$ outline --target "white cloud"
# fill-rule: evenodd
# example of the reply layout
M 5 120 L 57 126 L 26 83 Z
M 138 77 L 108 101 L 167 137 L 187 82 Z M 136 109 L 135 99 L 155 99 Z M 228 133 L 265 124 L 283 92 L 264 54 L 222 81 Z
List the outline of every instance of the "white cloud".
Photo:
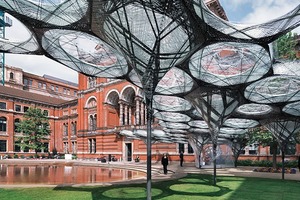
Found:
M 69 81 L 76 83 L 78 83 L 78 73 L 73 70 L 50 59 L 45 56 L 26 55 L 6 54 L 5 57 L 5 64 L 23 69 L 26 73 L 27 72 L 42 76 L 45 74 L 49 75 Z
M 299 0 L 255 0 L 251 1 L 252 12 L 248 13 L 245 17 L 241 19 L 241 22 L 246 23 L 254 24 L 261 23 L 274 19 L 283 15 L 294 9 L 298 4 L 299 6 Z

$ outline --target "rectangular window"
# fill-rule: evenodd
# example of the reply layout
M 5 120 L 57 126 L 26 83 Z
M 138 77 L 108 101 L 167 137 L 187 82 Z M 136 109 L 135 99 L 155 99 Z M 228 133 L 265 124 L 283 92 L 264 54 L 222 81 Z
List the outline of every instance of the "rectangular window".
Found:
M 48 110 L 44 110 L 43 113 L 45 116 L 48 116 L 49 112 L 48 114 Z
M 63 146 L 64 144 L 64 153 L 69 153 L 68 148 L 68 142 L 64 142 Z
M 46 83 L 43 83 L 43 89 L 46 89 L 47 87 Z
M 15 111 L 20 112 L 21 112 L 21 105 L 15 105 Z
M 29 108 L 30 107 L 24 106 L 24 112 L 28 112 L 27 111 Z
M 63 94 L 66 94 L 66 90 L 67 92 L 66 88 L 63 88 Z
M 5 140 L 0 140 L 0 152 L 6 152 L 7 150 L 7 141 Z
M 40 82 L 38 82 L 38 88 L 41 89 L 42 87 L 42 83 Z
M 59 88 L 57 85 L 55 90 L 58 92 Z
M 54 90 L 54 85 L 51 85 L 51 90 Z
M 77 151 L 77 142 L 72 142 L 72 153 L 76 153 Z
M 15 141 L 14 147 L 14 151 L 17 152 L 21 152 L 21 148 L 19 144 L 21 143 L 19 141 Z
M 31 87 L 32 85 L 32 80 L 24 78 L 23 82 L 25 86 L 27 86 Z
M 74 91 L 74 96 L 77 96 L 77 91 Z
M 178 143 L 178 148 L 179 152 L 177 153 L 184 152 L 182 153 L 186 152 L 184 150 L 184 144 L 182 143 Z
M 92 138 L 94 139 L 88 139 L 88 141 L 89 153 L 96 153 L 96 139 Z
M 6 109 L 6 103 L 4 102 L 0 102 L 0 109 Z

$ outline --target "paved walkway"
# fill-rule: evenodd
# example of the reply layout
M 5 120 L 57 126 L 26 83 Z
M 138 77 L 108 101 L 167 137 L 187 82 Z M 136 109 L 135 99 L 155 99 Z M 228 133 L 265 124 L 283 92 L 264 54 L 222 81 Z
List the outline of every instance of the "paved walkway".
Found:
M 152 180 L 153 182 L 165 180 L 176 179 L 184 177 L 189 173 L 208 174 L 213 174 L 213 169 L 204 167 L 200 169 L 195 167 L 194 163 L 184 163 L 183 167 L 180 167 L 179 162 L 172 162 L 168 167 L 168 173 L 166 176 L 163 172 L 162 165 L 159 163 L 152 163 Z M 24 164 L 29 163 L 66 163 L 74 165 L 99 166 L 108 167 L 108 166 L 112 167 L 128 169 L 144 171 L 145 173 L 147 170 L 145 162 L 141 162 L 137 163 L 133 162 L 117 162 L 103 163 L 96 161 L 82 161 L 50 160 L 33 160 L 11 159 L 7 160 L 0 160 L 0 164 L 3 163 L 20 163 Z M 219 167 L 217 170 L 217 176 L 221 176 L 224 175 L 228 176 L 251 177 L 256 177 L 276 179 L 282 179 L 282 173 L 275 173 L 255 172 L 252 170 L 256 167 L 247 167 L 227 168 L 223 168 Z M 123 182 L 103 183 L 97 184 L 84 184 L 87 185 L 99 185 L 122 184 L 128 184 L 128 182 L 135 183 L 145 183 L 146 177 L 141 179 L 137 179 Z M 296 180 L 300 181 L 300 173 L 297 169 L 297 174 L 285 174 L 285 180 Z M 0 187 L 19 187 L 15 185 L 13 185 L 0 185 Z M 26 187 L 36 187 L 36 185 L 26 185 Z M 81 184 L 76 186 L 82 186 Z M 46 186 L 50 185 L 43 185 Z

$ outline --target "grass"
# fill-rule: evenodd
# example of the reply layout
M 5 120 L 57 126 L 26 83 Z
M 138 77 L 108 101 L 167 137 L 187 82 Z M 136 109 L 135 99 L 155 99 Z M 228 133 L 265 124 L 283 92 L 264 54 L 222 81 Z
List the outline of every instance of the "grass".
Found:
M 257 178 L 251 178 L 233 177 L 221 176 L 217 177 L 217 186 L 212 186 L 212 175 L 190 174 L 187 177 L 175 180 L 152 183 L 152 199 L 173 200 L 244 200 L 263 200 L 267 199 L 278 200 L 293 200 L 299 199 L 300 193 L 299 189 L 300 185 L 300 181 L 280 180 Z M 133 184 L 127 185 L 121 184 L 121 185 L 89 187 L 67 187 L 45 188 L 22 188 L 0 189 L 0 200 L 45 200 L 49 199 L 62 200 L 142 200 L 146 199 L 147 193 L 146 188 L 146 184 Z

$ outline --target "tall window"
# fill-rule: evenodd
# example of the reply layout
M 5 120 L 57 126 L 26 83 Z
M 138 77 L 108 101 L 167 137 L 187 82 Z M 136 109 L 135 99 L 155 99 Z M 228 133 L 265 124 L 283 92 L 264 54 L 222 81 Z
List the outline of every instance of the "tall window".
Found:
M 76 130 L 77 132 L 76 128 L 77 130 L 77 122 L 72 122 L 71 125 L 71 129 L 72 135 L 76 135 Z
M 7 141 L 5 140 L 0 140 L 0 152 L 6 152 L 7 150 L 7 143 L 6 145 Z
M 68 123 L 64 123 L 63 126 L 63 134 L 64 136 L 68 136 Z
M 24 112 L 25 112 L 30 108 L 26 106 L 24 106 L 23 110 L 24 108 Z
M 19 144 L 20 144 L 20 141 L 15 141 L 14 146 L 14 151 L 17 152 L 21 152 L 21 148 Z
M 6 109 L 6 103 L 4 102 L 0 102 L 0 109 Z
M 6 129 L 7 125 L 7 121 L 5 117 L 0 117 L 0 131 L 6 132 L 7 128 Z
M 88 139 L 88 143 L 89 153 L 96 153 L 96 139 L 94 138 L 90 139 Z
M 96 114 L 95 116 L 91 115 L 90 114 L 89 123 L 89 130 L 94 131 L 96 130 Z
M 18 126 L 20 122 L 20 119 L 15 119 L 14 122 L 14 132 L 18 133 L 21 131 L 18 131 Z
M 27 86 L 31 87 L 32 85 L 32 80 L 26 78 L 25 77 L 23 81 L 25 86 Z
M 72 153 L 76 153 L 77 151 L 77 142 L 73 141 L 75 142 L 72 142 Z
M 13 80 L 14 78 L 14 73 L 12 72 L 10 72 L 10 80 Z
M 69 153 L 68 148 L 68 142 L 65 142 L 63 143 L 64 147 L 64 153 Z
M 184 144 L 182 143 L 178 143 L 178 148 L 179 152 L 177 153 L 184 152 L 182 153 L 186 152 L 184 150 Z

